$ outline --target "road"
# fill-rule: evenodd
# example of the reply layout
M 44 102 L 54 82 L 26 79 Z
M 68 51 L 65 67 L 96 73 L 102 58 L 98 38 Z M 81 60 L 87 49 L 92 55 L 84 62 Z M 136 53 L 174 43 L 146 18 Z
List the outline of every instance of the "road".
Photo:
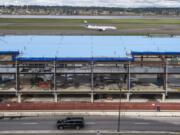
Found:
M 162 118 L 164 117 L 159 118 L 155 117 L 149 118 L 132 118 L 122 117 L 120 123 L 120 130 L 123 131 L 145 131 L 172 132 L 180 132 L 180 127 L 179 129 L 180 122 L 180 118 Z M 25 118 L 9 120 L 11 119 L 4 119 L 0 120 L 0 132 L 4 131 L 21 130 L 51 130 L 56 131 L 56 120 L 64 117 L 61 117 L 51 117 L 31 118 Z M 117 127 L 117 117 L 103 116 L 87 116 L 83 118 L 85 118 L 86 126 L 82 131 L 91 130 L 101 130 L 116 131 Z

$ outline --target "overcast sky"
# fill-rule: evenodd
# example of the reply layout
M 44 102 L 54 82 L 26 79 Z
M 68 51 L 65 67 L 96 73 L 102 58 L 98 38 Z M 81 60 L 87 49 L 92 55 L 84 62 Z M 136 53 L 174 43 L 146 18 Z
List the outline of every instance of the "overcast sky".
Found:
M 46 5 L 53 6 L 65 6 L 63 5 L 70 6 L 93 6 L 110 7 L 146 7 L 180 7 L 180 0 L 0 0 L 0 5 L 36 5 L 43 5 L 48 6 Z

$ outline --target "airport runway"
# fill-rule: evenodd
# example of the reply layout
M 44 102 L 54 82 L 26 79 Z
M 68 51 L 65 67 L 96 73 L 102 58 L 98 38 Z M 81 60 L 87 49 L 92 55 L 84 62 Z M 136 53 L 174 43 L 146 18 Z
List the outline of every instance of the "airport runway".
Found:
M 169 118 L 163 118 L 165 117 L 157 118 L 131 118 L 127 118 L 123 117 L 125 118 L 121 118 L 120 125 L 120 130 L 123 131 L 151 131 L 166 132 L 180 132 L 180 127 L 179 129 L 180 123 L 180 118 L 173 118 L 175 117 Z M 63 118 L 62 116 L 60 117 L 52 117 L 46 118 L 48 117 L 34 118 L 27 118 L 8 120 L 10 119 L 4 119 L 0 120 L 0 132 L 4 131 L 21 130 L 34 130 L 38 131 L 47 130 L 51 130 L 56 131 L 56 121 L 61 118 Z M 117 121 L 118 121 L 117 117 L 103 116 L 86 116 L 85 119 L 86 127 L 80 131 L 93 130 L 101 130 L 116 131 L 117 129 Z
M 180 17 L 178 16 L 122 16 L 63 16 L 43 15 L 0 15 L 1 22 L 0 25 L 0 35 L 148 35 L 152 34 L 169 35 L 180 35 L 180 30 L 179 23 Z M 83 20 L 87 20 L 85 19 L 90 19 L 92 20 L 88 20 L 93 24 L 106 25 L 114 26 L 117 27 L 117 30 L 113 30 L 105 31 L 101 32 L 96 30 L 90 30 L 85 28 L 83 22 Z M 9 18 L 8 20 L 5 18 Z M 157 19 L 158 21 L 155 20 Z

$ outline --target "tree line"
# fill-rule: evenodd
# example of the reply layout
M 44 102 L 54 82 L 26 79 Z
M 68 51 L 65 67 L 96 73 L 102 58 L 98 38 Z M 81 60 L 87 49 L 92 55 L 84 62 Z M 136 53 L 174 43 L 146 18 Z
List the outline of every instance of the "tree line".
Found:
M 81 7 L 63 6 L 39 6 L 35 5 L 27 6 L 14 6 L 8 5 L 10 6 L 0 6 L 0 13 L 3 14 L 45 14 L 70 15 L 81 15 L 85 14 L 90 15 L 180 15 L 180 8 L 159 8 L 155 7 L 139 8 L 123 8 L 105 7 Z M 29 12 L 24 12 L 24 11 L 28 11 Z

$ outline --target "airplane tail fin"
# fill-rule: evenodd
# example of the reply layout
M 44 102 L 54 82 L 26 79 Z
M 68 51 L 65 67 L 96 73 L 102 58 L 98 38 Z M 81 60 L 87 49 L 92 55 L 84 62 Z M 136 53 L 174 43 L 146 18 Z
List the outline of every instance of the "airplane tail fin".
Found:
M 84 20 L 84 23 L 87 24 L 88 23 L 87 20 Z
M 88 24 L 87 20 L 84 20 L 84 23 L 87 27 L 88 25 Z

